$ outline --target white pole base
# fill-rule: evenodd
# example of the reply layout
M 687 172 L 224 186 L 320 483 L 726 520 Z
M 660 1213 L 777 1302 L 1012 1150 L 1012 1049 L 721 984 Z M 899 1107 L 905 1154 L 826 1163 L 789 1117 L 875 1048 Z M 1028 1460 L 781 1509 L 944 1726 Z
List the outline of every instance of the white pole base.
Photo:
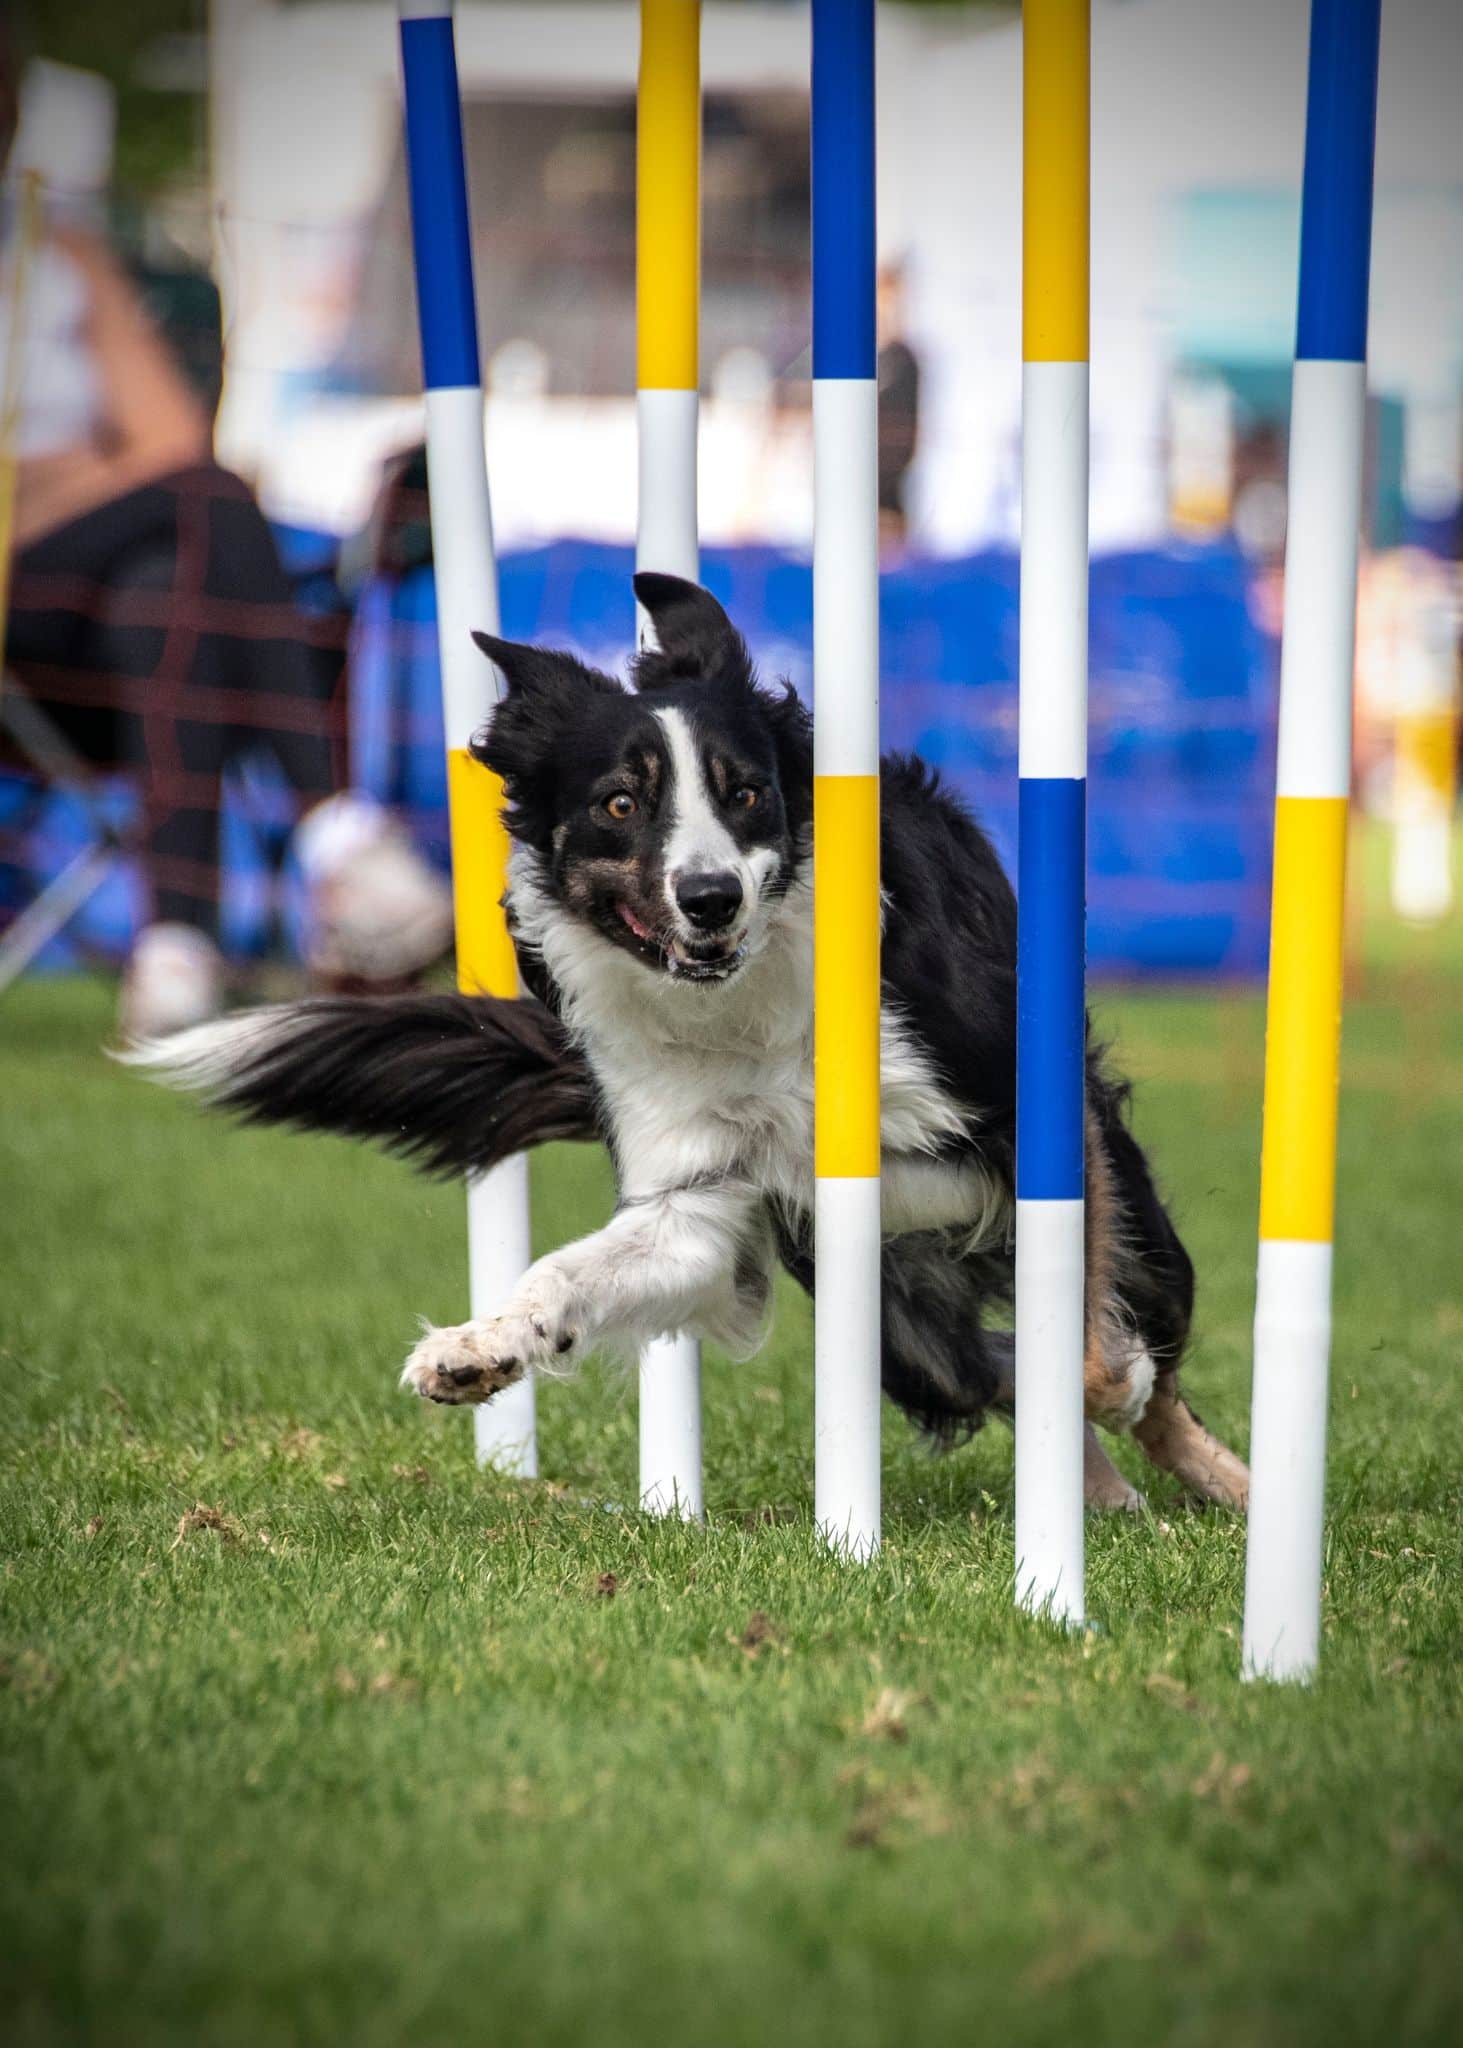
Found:
M 699 1345 L 695 1339 L 680 1333 L 655 1340 L 641 1353 L 639 1387 L 640 1504 L 646 1511 L 697 1521 L 704 1519 L 700 1361 Z
M 1019 1200 L 1016 1206 L 1016 1297 L 1020 1305 L 1016 1324 L 1015 1533 L 1017 1603 L 1028 1610 L 1077 1627 L 1084 1621 L 1085 1585 L 1083 1461 L 1084 1457 L 1084 1203 L 1078 1200 Z
M 1319 1648 L 1333 1251 L 1329 1244 L 1294 1241 L 1262 1241 L 1259 1250 L 1250 1461 L 1251 1474 L 1242 1665 L 1243 1677 L 1306 1682 L 1316 1670 Z
M 517 1154 L 483 1175 L 468 1181 L 469 1293 L 473 1318 L 491 1316 L 506 1302 L 531 1261 L 528 1160 Z M 477 1462 L 520 1478 L 538 1477 L 535 1385 L 527 1378 L 472 1410 Z
M 826 1543 L 850 1559 L 865 1561 L 878 1550 L 881 1534 L 880 1180 L 871 1178 L 820 1178 L 815 1195 L 817 1296 L 815 1320 L 815 1521 Z

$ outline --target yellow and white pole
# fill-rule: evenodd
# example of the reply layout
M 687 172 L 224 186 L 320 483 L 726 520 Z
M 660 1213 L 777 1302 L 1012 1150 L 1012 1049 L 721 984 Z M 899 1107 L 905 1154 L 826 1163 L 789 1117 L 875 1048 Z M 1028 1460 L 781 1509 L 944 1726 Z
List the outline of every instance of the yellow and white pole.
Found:
M 637 108 L 637 355 L 638 503 L 636 568 L 699 580 L 697 485 L 699 361 L 701 95 L 700 80 L 700 0 L 641 0 L 641 37 Z M 695 1339 L 679 1332 L 653 1341 L 641 1355 L 639 1383 L 640 1499 L 647 1509 L 699 1519 L 703 1513 L 700 1353 Z M 643 609 L 637 622 L 641 645 L 654 633 Z
M 1083 1619 L 1085 902 L 1088 634 L 1090 0 L 1026 0 L 1023 17 L 1023 472 L 1020 629 L 1017 1027 L 1015 1581 L 1018 1604 L 1073 1624 Z
M 450 813 L 458 980 L 463 991 L 512 998 L 520 993 L 515 954 L 501 906 L 508 851 L 497 778 L 470 756 L 469 745 L 500 695 L 501 679 L 471 641 L 473 629 L 499 632 L 499 609 L 484 440 L 484 419 L 461 118 L 451 0 L 399 0 L 412 222 L 426 402 L 426 436 Z M 527 1158 L 520 1154 L 467 1183 L 470 1297 L 473 1316 L 491 1314 L 506 1300 L 531 1259 Z M 533 1380 L 525 1379 L 473 1411 L 478 1460 L 525 1477 L 538 1473 Z
M 1343 952 L 1343 895 L 1351 761 L 1353 672 L 1366 380 L 1366 346 L 1380 0 L 1314 0 L 1311 21 L 1298 326 L 1292 400 L 1255 1338 L 1243 1669 L 1246 1676 L 1306 1681 L 1315 1669 L 1319 1645 Z
M 877 472 L 875 73 L 875 0 L 812 0 L 812 94 L 815 812 L 815 1517 L 829 1544 L 855 1559 L 871 1556 L 880 1541 L 880 1197 L 880 913 Z

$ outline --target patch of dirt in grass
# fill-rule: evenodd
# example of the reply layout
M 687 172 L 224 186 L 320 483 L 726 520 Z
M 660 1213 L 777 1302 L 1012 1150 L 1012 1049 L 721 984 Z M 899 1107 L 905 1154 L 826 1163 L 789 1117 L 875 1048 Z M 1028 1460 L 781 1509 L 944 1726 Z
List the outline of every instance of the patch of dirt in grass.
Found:
M 729 1630 L 725 1639 L 750 1659 L 754 1659 L 765 1650 L 778 1649 L 786 1651 L 778 1631 L 764 1610 L 754 1610 L 749 1616 L 746 1624 L 740 1635 Z
M 330 1684 L 336 1693 L 347 1698 L 362 1696 L 377 1700 L 410 1701 L 420 1697 L 421 1687 L 417 1680 L 399 1673 L 384 1670 L 366 1677 L 343 1665 L 336 1668 Z
M 856 1765 L 840 1775 L 841 1782 L 853 1784 L 858 1788 L 857 1804 L 845 1835 L 846 1847 L 861 1849 L 896 1849 L 921 1839 L 934 1839 L 951 1833 L 955 1826 L 955 1817 L 923 1778 L 915 1777 L 889 1782 L 881 1772 Z
M 244 1531 L 239 1523 L 216 1507 L 199 1502 L 179 1518 L 176 1535 L 170 1549 L 175 1550 L 189 1538 L 204 1532 L 216 1533 L 225 1546 L 237 1546 L 244 1539 Z
M 1178 1680 L 1164 1672 L 1153 1672 L 1143 1679 L 1144 1690 L 1154 1697 L 1160 1699 L 1189 1714 L 1198 1715 L 1203 1711 L 1197 1696 L 1191 1692 Z
M 1252 1783 L 1253 1773 L 1250 1766 L 1241 1762 L 1231 1763 L 1217 1750 L 1205 1769 L 1193 1783 L 1191 1789 L 1195 1798 L 1216 1802 L 1223 1810 L 1233 1810 Z
M 915 1692 L 885 1686 L 875 1697 L 858 1727 L 862 1736 L 903 1744 L 909 1740 L 908 1718 L 912 1710 L 930 1705 L 928 1698 Z
M 34 1648 L 23 1648 L 17 1652 L 0 1656 L 0 1687 L 12 1691 L 24 1700 L 37 1700 L 47 1697 L 60 1682 L 61 1672 Z

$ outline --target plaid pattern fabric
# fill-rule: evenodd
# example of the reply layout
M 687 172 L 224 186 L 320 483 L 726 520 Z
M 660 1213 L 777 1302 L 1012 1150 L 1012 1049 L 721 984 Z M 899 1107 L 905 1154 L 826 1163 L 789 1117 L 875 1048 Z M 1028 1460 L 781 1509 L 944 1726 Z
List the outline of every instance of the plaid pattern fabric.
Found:
M 40 706 L 90 763 L 123 769 L 139 794 L 139 851 L 154 915 L 215 929 L 219 908 L 220 824 L 225 774 L 256 756 L 272 759 L 296 810 L 339 787 L 343 771 L 342 678 L 347 628 L 344 616 L 304 612 L 297 603 L 270 530 L 244 483 L 221 468 L 204 466 L 158 480 L 88 512 L 18 553 L 13 568 L 6 659 L 12 682 Z

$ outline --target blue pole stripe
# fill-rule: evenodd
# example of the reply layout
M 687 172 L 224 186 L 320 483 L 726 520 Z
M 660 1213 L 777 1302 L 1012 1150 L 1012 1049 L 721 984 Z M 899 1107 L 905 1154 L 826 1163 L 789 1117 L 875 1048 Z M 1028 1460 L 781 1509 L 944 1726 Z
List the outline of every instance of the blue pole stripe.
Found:
M 424 378 L 427 389 L 459 388 L 480 383 L 479 347 L 473 291 L 473 269 L 459 90 L 451 15 L 403 20 L 400 27 L 405 95 L 406 132 L 412 223 Z
M 1380 12 L 1380 0 L 1312 0 L 1302 216 L 1297 358 L 1364 362 L 1366 351 Z
M 1084 1193 L 1085 937 L 1085 779 L 1027 777 L 1019 781 L 1017 1045 L 1017 1197 L 1024 1200 L 1076 1200 Z
M 813 372 L 816 379 L 870 379 L 876 375 L 875 302 L 875 0 L 812 0 L 812 87 L 811 91 Z

